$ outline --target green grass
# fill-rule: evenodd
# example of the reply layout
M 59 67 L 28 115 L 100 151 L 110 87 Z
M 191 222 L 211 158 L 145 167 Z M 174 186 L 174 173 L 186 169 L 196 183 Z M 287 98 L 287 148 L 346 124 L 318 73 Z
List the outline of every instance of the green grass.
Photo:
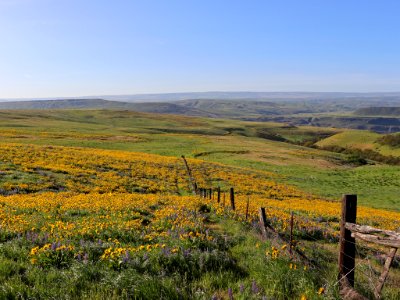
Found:
M 400 207 L 400 200 L 397 195 L 400 188 L 400 179 L 398 167 L 382 165 L 378 166 L 363 166 L 354 168 L 330 170 L 303 168 L 298 168 L 294 167 L 277 170 L 276 171 L 284 173 L 288 182 L 314 194 L 320 195 L 332 200 L 340 200 L 343 194 L 357 194 L 360 204 L 376 208 L 381 208 L 398 211 Z
M 310 299 L 318 298 L 316 291 L 326 283 L 325 281 L 331 270 L 329 265 L 327 274 L 322 274 L 315 271 L 317 270 L 304 269 L 305 264 L 292 262 L 289 257 L 284 255 L 284 250 L 282 255 L 276 259 L 266 257 L 265 253 L 271 250 L 272 245 L 270 241 L 262 242 L 256 234 L 241 224 L 230 220 L 222 220 L 219 225 L 222 231 L 233 237 L 240 242 L 231 249 L 233 257 L 239 261 L 239 266 L 245 270 L 248 274 L 247 278 L 243 278 L 231 287 L 235 294 L 239 295 L 238 299 L 248 299 L 252 298 L 252 290 L 254 290 L 254 282 L 258 286 L 264 287 L 264 293 L 267 298 L 284 299 L 298 299 L 303 295 Z M 296 264 L 296 270 L 290 268 L 291 263 Z M 240 286 L 245 292 L 240 294 Z M 274 247 L 278 247 L 276 243 Z
M 344 194 L 357 194 L 359 204 L 371 207 L 399 211 L 400 209 L 400 199 L 397 194 L 400 189 L 400 172 L 399 167 L 395 166 L 381 165 L 369 165 L 358 167 L 345 167 L 325 168 L 299 164 L 281 165 L 255 161 L 241 158 L 240 155 L 213 154 L 207 158 L 211 161 L 216 161 L 227 164 L 247 167 L 260 170 L 271 171 L 279 175 L 278 180 L 287 184 L 296 186 L 303 190 L 326 199 L 339 201 Z
M 30 298 L 45 299 L 162 299 L 209 299 L 214 296 L 228 299 L 230 288 L 235 299 L 261 299 L 265 297 L 277 299 L 298 299 L 305 294 L 309 300 L 320 298 L 317 294 L 318 288 L 327 283 L 325 278 L 315 270 L 304 270 L 302 264 L 298 262 L 296 270 L 290 268 L 290 257 L 282 255 L 275 259 L 266 257 L 265 252 L 271 248 L 270 242 L 261 242 L 256 232 L 247 226 L 229 219 L 219 218 L 212 214 L 211 230 L 224 241 L 224 250 L 218 252 L 205 249 L 201 250 L 193 249 L 189 258 L 184 258 L 181 254 L 167 257 L 151 255 L 148 259 L 140 259 L 140 264 L 134 264 L 125 268 L 108 268 L 105 264 L 89 261 L 85 263 L 74 261 L 66 268 L 48 267 L 42 269 L 30 264 L 28 256 L 24 254 L 29 252 L 29 243 L 23 239 L 14 239 L 2 244 L 0 248 L 0 280 L 2 284 L 0 291 L 0 299 Z M 207 271 L 200 273 L 192 268 L 205 263 L 203 259 L 207 259 Z M 209 259 L 214 255 L 214 261 Z M 332 271 L 328 268 L 328 274 Z

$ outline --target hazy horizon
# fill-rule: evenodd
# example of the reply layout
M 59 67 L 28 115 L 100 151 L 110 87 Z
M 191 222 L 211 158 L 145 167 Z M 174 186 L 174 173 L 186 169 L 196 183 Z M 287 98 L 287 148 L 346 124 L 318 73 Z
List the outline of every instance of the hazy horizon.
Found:
M 0 98 L 0 102 L 25 101 L 54 100 L 93 99 L 101 99 L 111 101 L 124 101 L 129 99 L 136 101 L 148 101 L 150 102 L 159 100 L 168 101 L 182 100 L 205 99 L 225 100 L 229 99 L 233 100 L 254 99 L 265 99 L 271 96 L 271 100 L 276 99 L 300 99 L 318 97 L 329 99 L 344 97 L 358 97 L 365 98 L 375 96 L 391 96 L 400 97 L 400 91 L 386 92 L 336 92 L 292 91 L 207 91 L 203 92 L 181 92 L 159 93 L 125 94 L 107 95 L 86 95 L 72 96 L 36 97 L 8 98 Z

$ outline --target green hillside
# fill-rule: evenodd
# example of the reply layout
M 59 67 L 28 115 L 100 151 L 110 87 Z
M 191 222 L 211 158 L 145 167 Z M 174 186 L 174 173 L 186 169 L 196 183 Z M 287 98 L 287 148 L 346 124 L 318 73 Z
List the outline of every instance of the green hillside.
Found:
M 273 171 L 278 174 L 281 182 L 295 185 L 304 190 L 322 197 L 335 200 L 339 199 L 343 193 L 356 193 L 360 195 L 360 202 L 371 206 L 398 209 L 399 205 L 398 191 L 400 186 L 400 176 L 397 177 L 398 167 L 379 164 L 357 167 L 348 162 L 348 155 L 341 154 L 304 147 L 297 144 L 312 143 L 327 136 L 334 135 L 319 143 L 326 143 L 330 140 L 351 133 L 366 144 L 371 138 L 380 136 L 363 131 L 351 131 L 334 136 L 339 130 L 327 128 L 289 126 L 278 123 L 250 122 L 220 119 L 214 119 L 140 113 L 126 110 L 49 110 L 45 111 L 0 111 L 0 138 L 5 142 L 30 144 L 72 146 L 134 151 L 173 156 L 185 155 L 191 157 L 261 170 Z M 344 140 L 353 141 L 351 136 Z M 346 145 L 341 139 L 339 145 Z
M 346 130 L 342 132 L 329 137 L 320 141 L 316 143 L 317 146 L 322 147 L 334 147 L 336 146 L 346 148 L 365 150 L 371 150 L 379 153 L 386 156 L 391 156 L 400 157 L 400 147 L 394 147 L 382 141 L 383 138 L 392 136 L 394 135 L 384 135 L 372 132 L 367 131 L 355 130 Z

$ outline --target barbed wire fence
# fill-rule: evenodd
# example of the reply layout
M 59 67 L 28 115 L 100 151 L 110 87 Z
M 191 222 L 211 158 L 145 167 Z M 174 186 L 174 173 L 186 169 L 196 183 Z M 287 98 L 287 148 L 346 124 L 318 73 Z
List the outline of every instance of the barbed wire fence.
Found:
M 324 287 L 326 291 L 338 289 L 342 299 L 368 299 L 360 293 L 367 294 L 369 298 L 381 299 L 383 286 L 387 280 L 389 270 L 396 257 L 397 250 L 400 246 L 400 233 L 356 224 L 357 208 L 357 195 L 344 195 L 342 199 L 342 206 L 340 222 L 340 235 L 338 239 L 332 238 L 330 242 L 337 242 L 339 247 L 337 252 L 338 258 L 338 279 L 333 282 L 328 278 L 322 278 L 325 283 Z M 244 201 L 235 197 L 235 190 L 233 186 L 224 191 L 221 187 L 198 187 L 190 168 L 184 157 L 183 158 L 187 169 L 190 185 L 196 189 L 192 192 L 205 199 L 216 202 L 217 206 L 222 206 L 225 213 L 229 214 L 255 227 L 261 234 L 261 238 L 268 239 L 288 245 L 286 249 L 293 260 L 300 261 L 306 265 L 324 272 L 321 261 L 314 257 L 309 257 L 304 249 L 300 249 L 297 239 L 310 241 L 319 244 L 327 240 L 310 234 L 305 230 L 299 230 L 300 234 L 296 231 L 296 220 L 311 223 L 308 219 L 295 211 L 290 211 L 290 224 L 288 230 L 280 231 L 274 226 L 272 221 L 267 218 L 266 209 L 274 207 L 259 207 L 258 219 L 250 217 L 249 206 L 252 197 L 246 195 L 245 200 L 244 211 L 237 209 L 237 201 Z M 377 259 L 378 254 L 380 258 L 386 257 L 382 272 L 378 271 L 379 263 Z M 376 244 L 390 248 L 388 255 L 382 248 L 377 248 Z M 225 194 L 228 194 L 228 206 L 225 200 Z M 356 242 L 356 238 L 363 240 L 362 244 Z M 213 182 L 209 178 L 206 182 Z M 354 277 L 357 270 L 357 278 Z

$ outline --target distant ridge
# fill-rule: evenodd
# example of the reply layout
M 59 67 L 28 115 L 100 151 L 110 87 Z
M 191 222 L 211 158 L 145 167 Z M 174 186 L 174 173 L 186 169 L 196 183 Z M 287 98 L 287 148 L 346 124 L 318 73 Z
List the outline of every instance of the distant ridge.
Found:
M 108 101 L 101 99 L 67 99 L 65 100 L 60 100 L 24 101 L 18 101 L 0 102 L 0 109 L 53 109 L 90 108 L 110 108 L 122 106 L 125 104 L 121 102 Z
M 45 100 L 0 102 L 0 110 L 36 110 L 63 109 L 118 109 L 152 113 L 172 114 L 187 115 L 191 116 L 240 118 L 245 117 L 257 117 L 263 115 L 271 115 L 294 114 L 312 112 L 309 107 L 288 105 L 266 101 L 248 99 L 245 101 L 238 101 L 237 99 L 229 100 L 200 99 L 194 100 L 183 100 L 172 102 L 132 102 L 112 101 L 101 99 L 65 99 L 63 100 Z
M 341 99 L 333 99 L 278 101 L 257 100 L 251 99 L 242 100 L 234 99 L 227 100 L 221 99 L 197 99 L 168 102 L 164 101 L 154 102 L 149 101 L 133 102 L 111 101 L 99 98 L 85 99 L 73 99 L 30 101 L 18 101 L 0 102 L 0 110 L 48 110 L 71 109 L 89 109 L 100 110 L 104 109 L 124 111 L 131 111 L 161 114 L 168 114 L 203 117 L 239 119 L 247 121 L 270 122 L 277 122 L 294 125 L 303 125 L 361 129 L 384 133 L 393 132 L 400 132 L 400 98 L 393 97 L 388 100 L 380 99 L 372 99 L 366 100 L 361 98 Z M 333 112 L 338 113 L 336 116 L 329 113 Z M 344 111 L 345 115 L 340 116 Z
M 366 116 L 393 116 L 400 117 L 400 107 L 366 107 L 368 108 L 363 108 L 359 109 L 354 112 L 355 115 Z
M 118 101 L 112 101 L 101 99 L 65 99 L 63 100 L 53 100 L 19 101 L 0 102 L 0 109 L 5 110 L 38 110 L 61 109 L 112 109 L 129 110 L 141 112 L 161 113 L 180 114 L 198 116 L 214 116 L 207 112 L 201 111 L 195 108 L 187 107 L 172 103 L 161 102 L 161 103 L 154 102 L 146 103 L 130 103 Z

